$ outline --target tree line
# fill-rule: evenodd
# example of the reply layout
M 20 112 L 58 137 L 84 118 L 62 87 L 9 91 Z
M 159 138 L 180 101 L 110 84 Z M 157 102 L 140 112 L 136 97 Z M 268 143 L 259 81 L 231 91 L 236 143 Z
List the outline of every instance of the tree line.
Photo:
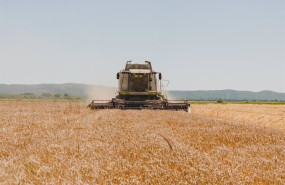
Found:
M 0 99 L 77 99 L 79 100 L 83 98 L 78 96 L 73 96 L 66 93 L 62 94 L 58 94 L 44 93 L 39 94 L 29 93 L 23 93 L 21 94 L 0 94 Z

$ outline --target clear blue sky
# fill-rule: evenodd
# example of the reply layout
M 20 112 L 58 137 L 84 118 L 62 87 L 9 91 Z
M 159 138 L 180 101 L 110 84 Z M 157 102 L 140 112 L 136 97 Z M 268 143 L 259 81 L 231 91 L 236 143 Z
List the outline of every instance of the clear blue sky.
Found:
M 194 0 L 177 1 L 163 0 L 158 1 L 152 0 L 138 1 L 134 0 L 110 1 L 78 1 L 52 0 L 46 1 L 32 0 L 0 0 L 0 83 L 11 84 L 62 83 L 88 83 L 111 86 L 117 86 L 116 73 L 124 67 L 126 61 L 142 62 L 146 60 L 152 61 L 155 69 L 163 73 L 163 77 L 171 81 L 168 89 L 195 90 L 229 89 L 258 91 L 263 90 L 271 90 L 285 93 L 285 0 L 206 0 L 202 1 Z

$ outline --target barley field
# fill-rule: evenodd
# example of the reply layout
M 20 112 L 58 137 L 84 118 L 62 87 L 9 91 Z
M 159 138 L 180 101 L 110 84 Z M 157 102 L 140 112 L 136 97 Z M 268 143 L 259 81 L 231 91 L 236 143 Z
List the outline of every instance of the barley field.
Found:
M 118 110 L 97 110 L 93 111 L 86 108 L 86 104 L 81 102 L 25 101 L 0 101 L 0 184 L 285 184 L 285 141 L 284 120 L 284 106 L 274 106 L 266 105 L 261 108 L 254 105 L 192 105 L 192 115 L 182 111 Z

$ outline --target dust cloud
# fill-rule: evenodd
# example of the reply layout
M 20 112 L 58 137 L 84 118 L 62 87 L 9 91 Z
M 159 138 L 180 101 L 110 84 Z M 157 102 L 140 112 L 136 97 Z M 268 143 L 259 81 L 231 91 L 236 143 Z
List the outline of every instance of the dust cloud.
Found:
M 88 86 L 85 90 L 87 95 L 87 99 L 88 101 L 95 100 L 110 100 L 116 96 L 116 89 L 111 87 L 99 86 Z
M 178 98 L 172 95 L 167 91 L 165 91 L 166 98 L 169 100 L 177 100 Z

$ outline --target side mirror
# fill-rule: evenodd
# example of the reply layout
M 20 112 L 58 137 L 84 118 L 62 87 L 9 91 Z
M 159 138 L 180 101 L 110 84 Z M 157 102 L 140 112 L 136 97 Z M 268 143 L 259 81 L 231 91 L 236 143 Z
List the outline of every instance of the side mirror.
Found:
M 116 76 L 118 80 L 120 77 L 119 73 L 118 72 Z
M 159 74 L 159 80 L 163 79 L 162 78 L 162 74 L 160 72 Z

